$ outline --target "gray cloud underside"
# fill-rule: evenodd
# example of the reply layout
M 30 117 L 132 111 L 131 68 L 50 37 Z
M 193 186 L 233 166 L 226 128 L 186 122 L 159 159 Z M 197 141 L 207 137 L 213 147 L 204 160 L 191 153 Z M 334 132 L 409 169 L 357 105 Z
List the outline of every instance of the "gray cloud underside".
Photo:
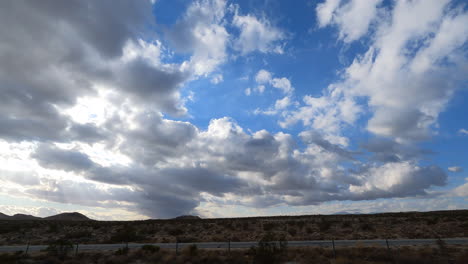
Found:
M 158 115 L 153 115 L 151 119 L 147 115 L 136 119 L 145 124 L 144 130 L 139 129 L 126 131 L 125 141 L 120 144 L 124 153 L 130 153 L 135 162 L 127 167 L 117 166 L 104 167 L 94 162 L 85 154 L 77 150 L 68 150 L 52 147 L 48 144 L 40 145 L 32 155 L 42 167 L 73 172 L 90 180 L 120 186 L 130 186 L 134 189 L 126 192 L 125 199 L 114 194 L 111 200 L 133 202 L 141 213 L 156 217 L 168 217 L 176 215 L 172 204 L 176 203 L 180 213 L 192 212 L 203 200 L 201 194 L 205 193 L 222 198 L 227 194 L 239 195 L 249 199 L 230 202 L 249 206 L 262 207 L 281 204 L 300 205 L 309 205 L 331 200 L 363 200 L 387 197 L 402 197 L 426 194 L 425 189 L 445 184 L 446 174 L 438 167 L 420 167 L 410 160 L 375 164 L 366 164 L 357 161 L 356 156 L 362 154 L 345 151 L 315 134 L 303 152 L 298 152 L 294 141 L 290 135 L 280 133 L 273 135 L 265 131 L 260 131 L 249 135 L 227 118 L 214 120 L 206 131 L 199 131 L 188 123 L 164 120 Z M 352 161 L 354 171 L 335 165 Z M 164 140 L 165 134 L 169 132 L 175 140 Z M 67 195 L 55 194 L 55 200 Z M 51 192 L 61 192 L 60 188 Z M 38 196 L 42 192 L 35 191 Z M 144 152 L 148 148 L 149 153 Z
M 37 147 L 31 155 L 42 168 L 71 172 L 85 182 L 46 180 L 22 176 L 16 178 L 16 183 L 24 185 L 26 194 L 51 201 L 96 206 L 124 207 L 152 217 L 171 217 L 192 212 L 200 205 L 207 193 L 222 200 L 231 194 L 234 198 L 222 202 L 257 207 L 266 207 L 280 204 L 307 205 L 333 200 L 357 200 L 424 195 L 429 187 L 445 185 L 447 175 L 437 166 L 419 166 L 419 161 L 429 153 L 408 143 L 397 142 L 394 138 L 419 139 L 427 136 L 427 129 L 435 122 L 437 115 L 416 102 L 440 98 L 443 104 L 455 89 L 452 84 L 444 81 L 452 76 L 459 77 L 458 71 L 443 71 L 431 77 L 433 70 L 415 76 L 399 74 L 384 87 L 399 87 L 399 92 L 410 89 L 412 94 L 406 97 L 402 107 L 378 106 L 379 93 L 365 85 L 373 80 L 360 79 L 360 95 L 369 97 L 376 111 L 369 123 L 369 129 L 389 138 L 363 143 L 361 148 L 353 151 L 328 139 L 320 129 L 309 128 L 299 135 L 301 141 L 286 133 L 272 134 L 263 130 L 248 134 L 230 118 L 213 119 L 207 130 L 201 130 L 192 124 L 168 119 L 161 112 L 177 115 L 186 113 L 179 92 L 185 82 L 197 75 L 208 74 L 227 58 L 226 47 L 229 35 L 223 25 L 226 6 L 223 1 L 197 1 L 167 34 L 178 51 L 192 53 L 190 70 L 182 70 L 181 65 L 164 63 L 141 56 L 124 58 L 126 46 L 138 46 L 140 38 L 148 34 L 157 41 L 159 36 L 147 31 L 154 23 L 151 3 L 142 1 L 37 1 L 1 1 L 0 6 L 0 113 L 0 138 L 9 142 L 28 141 L 36 143 Z M 115 102 L 121 113 L 115 113 L 100 126 L 91 123 L 81 124 L 75 122 L 61 110 L 74 106 L 79 97 L 97 95 L 101 89 L 109 89 L 144 110 L 131 112 Z M 131 161 L 128 166 L 101 165 L 78 147 L 70 149 L 59 148 L 56 143 L 85 143 L 91 145 L 97 142 L 103 143 L 110 150 L 128 156 Z M 383 51 L 373 56 L 369 50 L 369 59 L 361 58 L 355 62 L 356 67 L 381 64 Z M 344 99 L 340 115 L 351 124 L 355 118 L 346 115 L 354 106 Z M 208 43 L 198 38 L 195 29 L 208 30 L 215 41 Z M 254 16 L 246 15 L 242 24 L 247 30 L 259 22 Z M 277 36 L 267 38 L 265 45 L 283 39 L 282 33 L 276 30 Z M 398 94 L 383 95 L 399 103 Z M 271 29 L 271 25 L 262 20 L 262 31 Z M 7 175 L 1 180 L 14 181 L 16 177 Z M 404 87 L 401 83 L 415 83 L 410 88 Z M 378 76 L 379 72 L 370 72 L 367 76 Z M 188 32 L 185 38 L 176 32 Z M 113 185 L 104 189 L 100 183 Z M 328 113 L 329 108 L 325 108 L 318 112 Z

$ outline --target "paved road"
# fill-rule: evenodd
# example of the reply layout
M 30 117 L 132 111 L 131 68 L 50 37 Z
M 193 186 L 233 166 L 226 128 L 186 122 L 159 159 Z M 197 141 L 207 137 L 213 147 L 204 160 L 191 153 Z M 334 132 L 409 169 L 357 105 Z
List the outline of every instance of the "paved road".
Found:
M 422 245 L 435 245 L 438 239 L 392 239 L 388 241 L 390 247 L 395 246 Z M 125 247 L 125 244 L 81 244 L 77 247 L 80 252 L 85 251 L 113 251 Z M 335 240 L 334 242 L 336 247 L 340 247 L 361 245 L 374 246 L 372 245 L 386 246 L 386 240 Z M 195 244 L 198 248 L 209 249 L 227 249 L 229 246 L 229 242 L 199 242 L 195 243 L 178 243 L 178 248 L 180 249 Z M 310 246 L 331 247 L 332 245 L 332 240 L 313 240 L 311 241 L 288 241 L 288 247 L 299 247 Z M 468 245 L 468 238 L 447 238 L 442 240 L 449 245 Z M 258 245 L 257 242 L 231 242 L 230 247 L 233 249 L 243 249 Z M 0 246 L 0 252 L 9 252 L 26 251 L 27 246 L 23 245 L 21 246 Z M 37 252 L 46 249 L 48 245 L 30 245 L 27 252 Z M 159 246 L 161 248 L 172 249 L 176 249 L 176 243 L 151 243 L 151 245 Z M 129 243 L 128 248 L 139 248 L 146 244 Z

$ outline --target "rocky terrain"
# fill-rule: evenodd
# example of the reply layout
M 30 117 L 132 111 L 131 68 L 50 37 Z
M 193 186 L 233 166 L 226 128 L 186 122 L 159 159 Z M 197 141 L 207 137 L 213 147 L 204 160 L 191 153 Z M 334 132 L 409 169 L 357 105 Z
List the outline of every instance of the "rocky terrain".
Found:
M 0 245 L 41 244 L 46 244 L 61 239 L 71 241 L 75 243 L 110 243 L 133 242 L 148 243 L 155 242 L 173 242 L 177 240 L 181 242 L 236 241 L 257 241 L 267 233 L 271 233 L 289 240 L 351 239 L 404 238 L 433 238 L 468 237 L 468 210 L 421 212 L 345 215 L 313 215 L 211 219 L 199 219 L 195 217 L 187 217 L 165 220 L 121 221 L 101 221 L 89 220 L 86 216 L 76 213 L 63 214 L 42 219 L 24 220 L 16 220 L 12 219 L 0 220 Z

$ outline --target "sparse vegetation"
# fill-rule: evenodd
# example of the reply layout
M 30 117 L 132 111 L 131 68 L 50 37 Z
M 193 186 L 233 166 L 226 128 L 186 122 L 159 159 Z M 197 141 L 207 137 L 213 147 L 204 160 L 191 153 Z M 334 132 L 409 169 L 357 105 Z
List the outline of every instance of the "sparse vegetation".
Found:
M 280 243 L 273 241 L 278 238 L 268 233 L 255 249 L 243 250 L 233 250 L 229 252 L 225 250 L 206 250 L 200 249 L 195 246 L 190 246 L 183 249 L 182 254 L 176 255 L 175 250 L 155 249 L 147 246 L 137 250 L 120 249 L 116 252 L 98 252 L 81 253 L 77 255 L 71 254 L 61 257 L 44 252 L 27 256 L 21 253 L 0 254 L 0 263 L 5 264 L 27 263 L 34 264 L 53 264 L 57 263 L 69 264 L 92 263 L 137 263 L 141 264 L 160 263 L 182 264 L 189 263 L 195 264 L 202 263 L 230 263 L 234 264 L 241 263 L 307 263 L 330 264 L 334 263 L 345 264 L 382 264 L 387 263 L 410 264 L 422 263 L 441 264 L 451 263 L 456 264 L 466 264 L 468 259 L 468 247 L 446 246 L 443 253 L 438 246 L 426 247 L 399 247 L 397 253 L 390 255 L 385 247 L 368 247 L 338 248 L 336 260 L 331 249 L 318 247 L 296 248 L 288 248 Z
M 183 242 L 187 243 L 217 241 L 258 241 L 264 234 L 269 232 L 286 235 L 288 240 L 319 240 L 342 239 L 370 239 L 387 238 L 391 239 L 406 238 L 468 237 L 468 210 L 430 212 L 422 213 L 392 213 L 365 215 L 320 215 L 298 216 L 260 217 L 220 219 L 181 219 L 134 221 L 73 221 L 51 220 L 0 220 L 0 245 L 25 245 L 29 242 L 33 244 L 48 244 L 59 239 L 64 239 L 79 243 L 124 243 L 128 242 L 145 243 L 152 243 Z

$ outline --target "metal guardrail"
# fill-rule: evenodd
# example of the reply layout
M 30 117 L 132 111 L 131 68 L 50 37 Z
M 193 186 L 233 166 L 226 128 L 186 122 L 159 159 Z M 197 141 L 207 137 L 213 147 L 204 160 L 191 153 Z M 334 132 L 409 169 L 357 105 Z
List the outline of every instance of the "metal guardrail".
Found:
M 73 250 L 77 252 L 90 251 L 113 251 L 127 247 L 130 249 L 138 249 L 145 245 L 153 245 L 165 249 L 173 249 L 178 250 L 195 244 L 199 249 L 247 249 L 258 245 L 258 241 L 244 242 L 229 242 L 204 242 L 182 243 L 138 243 L 106 244 L 77 244 L 73 246 Z M 346 247 L 359 245 L 368 246 L 385 246 L 390 247 L 416 245 L 437 245 L 439 239 L 376 239 L 372 240 L 323 240 L 301 241 L 288 241 L 288 247 L 306 247 L 310 246 L 321 247 Z M 18 246 L 0 246 L 0 252 L 16 252 L 20 251 L 27 252 L 38 252 L 47 249 L 48 245 L 20 245 Z M 445 238 L 441 240 L 448 245 L 468 245 L 468 238 Z

